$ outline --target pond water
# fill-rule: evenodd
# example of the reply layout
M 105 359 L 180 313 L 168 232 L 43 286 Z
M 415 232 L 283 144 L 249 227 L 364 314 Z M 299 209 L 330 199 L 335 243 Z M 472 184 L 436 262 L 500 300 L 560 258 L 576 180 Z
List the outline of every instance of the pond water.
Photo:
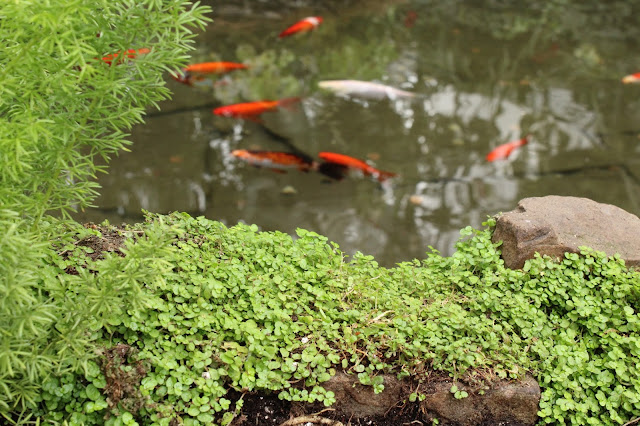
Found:
M 513 209 L 521 198 L 554 194 L 586 197 L 640 214 L 640 85 L 622 85 L 622 76 L 640 71 L 640 2 L 553 2 L 520 10 L 518 2 L 394 1 L 284 1 L 205 1 L 213 7 L 213 22 L 197 39 L 191 63 L 220 60 L 242 62 L 251 68 L 214 78 L 212 86 L 189 87 L 166 77 L 174 99 L 161 104 L 161 111 L 150 110 L 146 122 L 133 128 L 131 151 L 111 160 L 109 174 L 99 178 L 102 189 L 95 208 L 77 215 L 79 221 L 139 222 L 142 209 L 157 212 L 185 211 L 232 225 L 240 221 L 292 234 L 298 226 L 325 235 L 347 253 L 358 251 L 373 255 L 383 266 L 424 256 L 430 245 L 448 256 L 465 225 L 479 227 L 488 216 Z M 325 150 L 357 157 L 399 176 L 382 184 L 356 175 L 340 181 L 330 181 L 318 173 L 281 172 L 249 166 L 229 154 L 235 149 L 292 150 L 292 146 L 313 156 Z M 416 93 L 413 99 L 366 100 L 338 96 L 318 88 L 319 80 L 352 79 L 379 82 Z M 261 123 L 212 115 L 212 108 L 233 103 L 301 96 L 299 104 L 263 115 Z M 323 16 L 323 23 L 312 32 L 278 40 L 279 32 L 305 16 Z M 487 162 L 484 156 L 496 146 L 528 135 L 530 141 L 504 161 Z

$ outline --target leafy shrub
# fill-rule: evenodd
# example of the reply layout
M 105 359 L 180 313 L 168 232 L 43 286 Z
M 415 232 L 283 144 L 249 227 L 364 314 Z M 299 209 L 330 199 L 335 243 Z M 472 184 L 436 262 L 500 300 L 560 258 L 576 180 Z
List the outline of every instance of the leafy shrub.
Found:
M 479 392 L 495 378 L 518 378 L 531 371 L 543 387 L 540 415 L 544 422 L 578 424 L 613 424 L 622 422 L 640 408 L 637 399 L 638 322 L 635 310 L 638 304 L 639 273 L 627 270 L 620 260 L 589 251 L 567 256 L 561 264 L 541 257 L 528 262 L 523 270 L 505 269 L 489 228 L 479 232 L 467 227 L 454 255 L 445 258 L 434 252 L 423 261 L 406 262 L 390 269 L 379 267 L 372 257 L 357 254 L 349 261 L 335 244 L 312 232 L 299 230 L 297 240 L 278 232 L 257 232 L 257 227 L 240 224 L 229 229 L 219 223 L 182 214 L 154 217 L 150 225 L 158 234 L 175 235 L 162 279 L 148 281 L 140 288 L 145 302 L 115 316 L 101 332 L 104 346 L 123 345 L 135 352 L 127 368 L 142 362 L 146 372 L 139 377 L 138 411 L 128 411 L 138 422 L 163 424 L 177 418 L 189 425 L 217 421 L 227 425 L 243 404 L 229 392 L 271 391 L 284 400 L 334 402 L 334 395 L 321 387 L 338 369 L 357 376 L 362 384 L 373 386 L 377 393 L 385 388 L 380 372 L 423 380 L 430 371 L 438 370 L 474 385 Z M 82 264 L 88 261 L 80 250 L 68 262 Z M 104 261 L 86 263 L 101 276 Z M 467 393 L 451 388 L 457 398 L 464 398 Z
M 92 179 L 96 173 L 105 171 L 105 166 L 99 164 L 97 159 L 107 159 L 127 146 L 126 133 L 133 124 L 141 122 L 145 108 L 169 97 L 169 91 L 164 85 L 164 73 L 179 66 L 185 61 L 194 26 L 202 26 L 204 8 L 194 7 L 186 0 L 155 1 L 61 0 L 45 3 L 32 0 L 4 2 L 0 11 L 0 38 L 5 42 L 0 54 L 0 71 L 3 83 L 0 88 L 0 133 L 2 140 L 0 176 L 0 199 L 3 207 L 39 219 L 48 211 L 66 212 L 88 206 L 95 197 L 97 185 Z M 126 60 L 113 60 L 112 67 L 100 58 L 131 49 L 151 49 L 150 53 Z
M 133 124 L 141 121 L 145 109 L 170 95 L 163 82 L 165 72 L 182 64 L 193 36 L 193 28 L 203 26 L 205 9 L 183 0 L 157 1 L 60 0 L 44 2 L 24 1 L 3 1 L 0 10 L 0 37 L 3 41 L 0 60 L 0 236 L 0 417 L 12 421 L 26 422 L 43 395 L 42 389 L 54 387 L 60 398 L 72 398 L 79 385 L 76 375 L 80 370 L 92 380 L 95 372 L 90 360 L 98 356 L 92 343 L 103 323 L 126 307 L 140 302 L 139 278 L 152 279 L 163 269 L 145 269 L 163 249 L 161 241 L 142 254 L 132 247 L 131 264 L 117 264 L 130 269 L 118 273 L 125 281 L 108 283 L 81 267 L 77 276 L 65 275 L 64 260 L 52 245 L 55 240 L 59 246 L 68 243 L 68 227 L 75 227 L 47 216 L 51 212 L 66 215 L 71 211 L 89 206 L 95 197 L 97 185 L 91 179 L 106 168 L 97 161 L 106 160 L 126 146 L 126 132 Z M 114 60 L 112 66 L 100 59 L 108 54 L 150 47 L 150 53 L 125 62 Z
M 543 391 L 539 414 L 544 422 L 562 424 L 621 424 L 640 411 L 640 371 L 638 367 L 640 352 L 640 326 L 638 312 L 640 305 L 640 273 L 626 268 L 619 256 L 608 257 L 603 254 L 583 247 L 581 255 L 568 253 L 560 263 L 539 256 L 527 262 L 522 270 L 506 269 L 491 244 L 487 230 L 481 232 L 466 228 L 462 234 L 475 235 L 470 240 L 457 246 L 458 251 L 450 258 L 444 260 L 429 258 L 445 269 L 447 276 L 470 301 L 471 312 L 488 316 L 512 332 L 511 338 L 517 338 L 521 353 L 526 353 L 531 362 L 529 366 L 538 380 Z

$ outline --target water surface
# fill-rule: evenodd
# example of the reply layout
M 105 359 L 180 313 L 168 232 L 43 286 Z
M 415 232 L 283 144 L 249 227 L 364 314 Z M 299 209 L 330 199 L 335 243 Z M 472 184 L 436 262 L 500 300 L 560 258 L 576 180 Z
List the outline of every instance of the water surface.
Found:
M 586 197 L 640 214 L 640 86 L 624 85 L 619 81 L 624 75 L 640 71 L 640 6 L 633 2 L 607 2 L 608 8 L 592 2 L 521 9 L 513 2 L 487 1 L 472 5 L 453 1 L 241 1 L 211 1 L 214 22 L 198 37 L 192 62 L 218 60 L 247 62 L 252 68 L 217 79 L 215 87 L 188 87 L 166 78 L 174 96 L 131 132 L 132 150 L 112 160 L 109 175 L 99 177 L 102 188 L 97 208 L 78 215 L 84 221 L 139 222 L 142 208 L 155 212 L 185 211 L 232 225 L 241 221 L 293 234 L 298 227 L 322 233 L 348 253 L 358 251 L 373 255 L 383 265 L 424 257 L 429 245 L 449 255 L 462 227 L 479 227 L 488 216 L 513 209 L 521 198 L 554 194 Z M 400 174 L 386 185 L 356 177 L 330 183 L 319 174 L 295 172 L 281 174 L 249 166 L 229 156 L 233 149 L 289 150 L 291 145 L 312 155 L 329 150 L 368 160 L 373 166 Z M 380 82 L 417 93 L 417 99 L 369 101 L 339 97 L 317 88 L 318 80 L 353 79 Z M 224 104 L 301 95 L 299 106 L 264 115 L 264 124 L 213 116 L 210 109 Z M 276 35 L 298 19 L 319 14 L 325 21 L 312 33 L 280 40 Z M 486 163 L 485 155 L 498 145 L 530 134 L 530 143 L 502 162 Z M 282 193 L 285 187 L 293 187 L 295 194 Z

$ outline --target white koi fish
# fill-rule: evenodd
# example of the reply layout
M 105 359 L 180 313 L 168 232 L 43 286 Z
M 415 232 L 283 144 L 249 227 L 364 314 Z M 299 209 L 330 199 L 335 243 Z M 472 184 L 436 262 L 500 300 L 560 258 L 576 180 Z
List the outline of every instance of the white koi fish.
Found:
M 318 82 L 319 87 L 333 92 L 340 95 L 358 97 L 368 99 L 381 99 L 388 98 L 392 100 L 399 98 L 412 98 L 417 94 L 378 83 L 354 80 L 327 80 Z

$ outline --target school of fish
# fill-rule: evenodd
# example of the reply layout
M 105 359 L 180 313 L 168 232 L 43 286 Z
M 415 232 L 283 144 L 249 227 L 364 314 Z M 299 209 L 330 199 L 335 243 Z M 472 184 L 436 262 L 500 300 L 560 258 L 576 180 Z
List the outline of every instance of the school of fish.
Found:
M 231 152 L 232 156 L 253 166 L 265 168 L 280 173 L 285 173 L 290 169 L 304 172 L 315 171 L 334 180 L 340 180 L 351 175 L 361 175 L 382 182 L 397 175 L 395 173 L 379 170 L 363 160 L 340 153 L 322 152 L 318 154 L 319 161 L 300 151 L 294 152 L 236 149 Z M 366 99 L 383 99 L 412 98 L 416 94 L 378 83 L 353 80 L 330 80 L 318 82 L 319 87 L 339 95 L 358 97 Z M 217 116 L 247 120 L 262 124 L 261 115 L 283 108 L 290 108 L 302 99 L 299 96 L 274 100 L 259 100 L 225 105 L 213 109 L 212 113 Z M 206 62 L 191 64 L 172 76 L 174 80 L 189 86 L 204 84 L 211 84 L 209 77 L 228 73 L 232 71 L 249 69 L 249 65 L 233 62 Z M 311 31 L 318 27 L 324 20 L 319 16 L 310 16 L 296 22 L 285 29 L 278 35 L 280 39 Z
M 321 152 L 317 155 L 323 162 L 317 161 L 305 153 L 299 152 L 269 151 L 237 149 L 231 152 L 232 156 L 253 166 L 266 168 L 282 173 L 290 169 L 306 172 L 317 171 L 333 179 L 341 180 L 352 170 L 381 182 L 397 176 L 396 173 L 379 170 L 363 160 L 343 154 L 330 152 Z M 343 80 L 324 80 L 318 82 L 318 87 L 340 96 L 374 100 L 410 99 L 416 97 L 414 93 L 376 82 L 347 79 Z M 260 116 L 264 113 L 290 107 L 301 100 L 300 96 L 275 100 L 262 100 L 239 103 L 217 107 L 212 111 L 214 115 L 252 121 L 262 123 Z M 245 70 L 250 67 L 243 63 L 219 61 L 196 63 L 186 66 L 178 73 L 172 75 L 173 79 L 188 86 L 200 84 L 212 85 L 209 77 L 228 73 L 239 70 Z M 500 144 L 490 151 L 484 158 L 489 163 L 508 159 L 515 151 L 528 143 L 530 134 L 523 138 Z M 309 16 L 294 23 L 279 33 L 278 38 L 281 39 L 303 33 L 307 33 L 319 27 L 323 20 L 321 16 Z M 139 48 L 107 54 L 99 60 L 108 65 L 117 65 L 151 52 L 150 48 Z M 620 80 L 625 84 L 640 84 L 640 71 L 625 76 Z M 417 15 L 411 10 L 405 20 L 405 26 L 409 28 L 414 24 Z

